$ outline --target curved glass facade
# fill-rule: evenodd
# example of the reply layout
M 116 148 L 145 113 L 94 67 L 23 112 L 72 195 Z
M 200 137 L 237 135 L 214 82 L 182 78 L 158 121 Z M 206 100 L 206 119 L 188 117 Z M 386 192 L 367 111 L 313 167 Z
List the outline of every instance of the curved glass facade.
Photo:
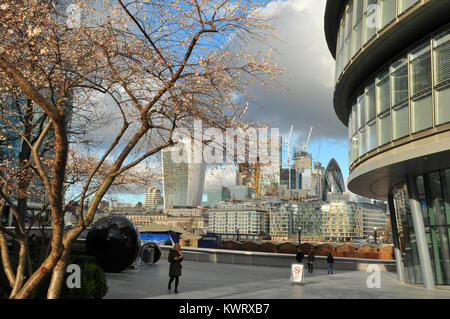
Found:
M 450 122 L 450 28 L 429 40 L 420 44 L 399 58 L 375 76 L 358 95 L 352 106 L 348 124 L 349 152 L 350 166 L 359 158 L 372 150 L 413 134 L 426 130 L 431 129 Z
M 435 283 L 439 285 L 450 285 L 450 169 L 444 169 L 419 176 L 416 179 L 423 216 L 426 238 L 429 250 Z M 406 281 L 414 283 L 423 283 L 422 275 L 416 242 L 415 231 L 410 208 L 407 187 L 403 184 L 396 186 L 393 190 L 393 194 L 401 253 L 405 271 Z
M 324 180 L 322 194 L 322 200 L 327 201 L 328 192 L 339 193 L 343 193 L 345 190 L 345 185 L 342 173 L 340 168 L 338 164 L 333 157 L 328 164 L 324 174 Z
M 336 45 L 336 61 L 335 80 L 337 81 L 342 72 L 354 56 L 379 32 L 385 28 L 399 16 L 403 14 L 421 0 L 349 0 L 342 15 Z

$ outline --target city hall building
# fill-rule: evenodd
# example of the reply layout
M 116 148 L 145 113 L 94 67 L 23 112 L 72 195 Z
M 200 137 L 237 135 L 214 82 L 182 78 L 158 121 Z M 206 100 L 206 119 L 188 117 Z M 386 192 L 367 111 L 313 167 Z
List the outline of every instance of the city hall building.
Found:
M 423 284 L 425 288 L 433 288 L 437 285 L 450 285 L 450 250 L 449 246 L 450 230 L 450 6 L 450 0 L 327 0 L 325 16 L 325 36 L 330 51 L 336 61 L 335 86 L 333 101 L 336 115 L 348 128 L 350 173 L 348 181 L 349 190 L 362 196 L 388 201 L 390 210 L 399 280 Z

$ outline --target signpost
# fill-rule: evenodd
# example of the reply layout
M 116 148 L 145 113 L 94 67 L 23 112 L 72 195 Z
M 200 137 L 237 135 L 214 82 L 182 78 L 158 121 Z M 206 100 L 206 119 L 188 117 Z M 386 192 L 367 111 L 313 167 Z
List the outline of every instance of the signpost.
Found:
M 301 264 L 292 264 L 291 267 L 291 280 L 293 286 L 295 284 L 304 285 L 304 278 L 303 265 Z

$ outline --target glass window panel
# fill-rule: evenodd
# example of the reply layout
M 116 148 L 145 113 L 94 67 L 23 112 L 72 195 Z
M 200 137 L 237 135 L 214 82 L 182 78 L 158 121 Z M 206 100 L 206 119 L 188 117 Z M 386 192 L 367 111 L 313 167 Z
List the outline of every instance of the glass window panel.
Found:
M 374 149 L 375 149 L 377 145 L 376 138 L 376 122 L 374 119 L 373 121 L 368 123 L 366 126 L 366 144 L 367 152 L 369 152 Z
M 390 107 L 390 97 L 389 72 L 385 72 L 376 78 L 376 102 L 377 114 L 379 114 L 385 110 Z
M 393 105 L 397 105 L 405 102 L 408 98 L 408 72 L 407 59 L 403 58 L 391 65 L 391 72 L 392 94 L 392 99 Z
M 393 138 L 394 140 L 408 135 L 409 133 L 409 107 L 408 103 L 403 104 L 405 105 L 401 105 L 392 109 L 392 120 Z
M 378 121 L 377 128 L 377 140 L 378 146 L 380 146 L 390 142 L 391 137 L 390 130 L 390 111 L 388 111 L 378 116 L 377 123 Z
M 430 46 L 428 42 L 424 46 L 418 49 L 410 54 L 410 64 L 411 72 L 410 76 L 411 86 L 411 91 L 412 99 L 420 95 L 426 94 L 430 93 L 431 89 L 431 57 Z
M 352 114 L 350 113 L 348 125 L 348 140 L 350 141 L 353 135 L 352 118 Z
M 353 130 L 353 135 L 357 132 L 358 128 L 357 121 L 357 109 L 355 104 L 352 108 L 352 120 L 353 124 L 352 122 Z
M 430 94 L 421 98 L 417 98 L 417 99 L 411 102 L 411 120 L 412 132 L 415 133 L 430 127 L 432 126 L 432 112 L 431 107 L 432 99 Z
M 352 139 L 352 162 L 356 160 L 358 157 L 359 138 L 358 134 L 355 134 Z
M 399 14 L 402 13 L 411 7 L 418 2 L 420 1 L 418 0 L 398 0 L 398 12 Z
M 364 17 L 362 31 L 363 29 L 362 41 L 362 45 L 366 44 L 371 38 L 373 38 L 376 33 L 377 23 L 378 8 L 377 4 L 377 0 L 365 0 L 364 3 Z
M 393 20 L 396 16 L 396 1 L 394 0 L 379 0 L 380 12 L 381 25 L 381 29 L 383 28 Z
M 351 39 L 352 21 L 352 14 L 353 10 L 352 1 L 350 0 L 348 5 L 347 7 L 345 21 L 345 34 L 344 47 L 343 68 L 347 65 L 350 60 Z
M 365 131 L 363 127 L 359 132 L 358 135 L 358 139 L 359 143 L 358 148 L 358 156 L 360 157 L 366 153 L 366 146 Z
M 370 121 L 374 119 L 376 115 L 376 110 L 375 89 L 375 84 L 373 83 L 367 87 L 366 88 L 366 92 L 365 97 L 366 97 L 365 101 L 366 113 L 365 111 L 366 118 L 366 122 Z
M 354 56 L 358 51 L 361 47 L 362 33 L 363 11 L 363 0 L 354 0 L 353 5 L 353 21 L 352 42 L 352 46 L 351 55 Z
M 417 132 L 432 126 L 432 109 L 431 86 L 431 55 L 429 42 L 414 51 L 410 55 L 410 85 L 412 102 L 411 100 L 411 121 L 412 133 Z
M 365 96 L 364 94 L 357 98 L 357 105 L 358 123 L 358 128 L 360 128 L 364 126 L 365 122 L 365 108 L 364 104 Z
M 436 124 L 439 125 L 450 121 L 450 32 L 447 32 L 435 38 L 434 60 L 435 72 L 435 110 Z

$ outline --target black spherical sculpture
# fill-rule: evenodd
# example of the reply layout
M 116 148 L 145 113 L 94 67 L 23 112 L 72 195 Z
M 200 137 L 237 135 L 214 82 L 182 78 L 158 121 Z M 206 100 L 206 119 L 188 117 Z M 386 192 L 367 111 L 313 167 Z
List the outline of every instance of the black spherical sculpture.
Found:
M 140 239 L 138 231 L 132 222 L 126 218 L 121 216 L 109 216 L 100 219 L 93 224 L 86 237 L 86 249 L 88 254 L 94 256 L 98 265 L 106 272 L 120 272 L 130 266 L 135 260 L 139 252 L 140 244 Z
M 159 246 L 156 243 L 152 242 L 146 242 L 146 243 L 142 245 L 142 261 L 145 263 L 149 263 L 150 261 L 150 253 L 148 249 L 149 249 L 153 248 L 154 252 L 153 259 L 153 263 L 155 263 L 160 259 L 161 255 L 161 250 Z

